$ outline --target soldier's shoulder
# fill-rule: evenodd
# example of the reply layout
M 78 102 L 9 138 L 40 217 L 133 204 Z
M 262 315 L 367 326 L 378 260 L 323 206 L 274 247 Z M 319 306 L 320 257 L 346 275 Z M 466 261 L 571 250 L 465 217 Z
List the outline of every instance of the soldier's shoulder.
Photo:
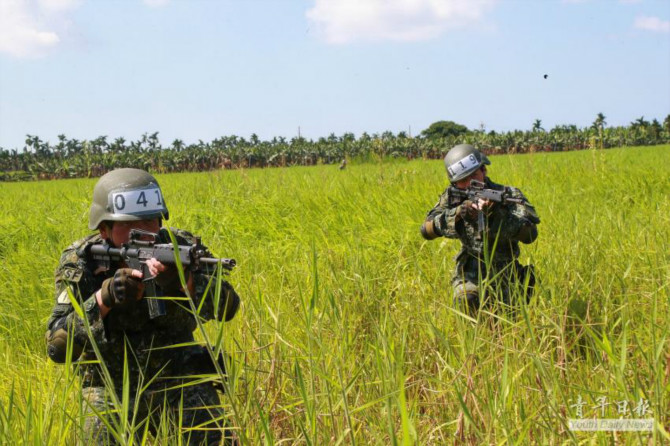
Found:
M 508 188 L 504 185 L 494 182 L 490 177 L 486 176 L 484 182 L 487 188 L 495 190 L 504 190 Z
M 171 227 L 164 227 L 159 231 L 161 242 L 166 243 L 171 243 L 171 240 L 168 231 L 172 233 L 177 240 L 178 244 L 192 244 L 196 242 L 196 236 L 190 232 L 179 228 Z
M 487 176 L 484 181 L 487 188 L 495 190 L 503 191 L 509 196 L 513 198 L 519 198 L 527 201 L 526 198 L 519 188 L 513 186 L 505 185 L 494 182 L 491 178 Z
M 519 188 L 511 186 L 508 186 L 505 188 L 511 197 L 515 198 L 519 198 L 524 200 L 527 201 L 527 200 L 525 196 Z
M 100 235 L 96 233 L 78 240 L 69 245 L 61 254 L 59 262 L 55 272 L 56 280 L 58 281 L 64 279 L 77 282 L 81 277 L 85 268 L 85 259 L 82 254 L 85 250 L 87 246 L 104 242 Z
M 78 240 L 74 242 L 62 251 L 60 264 L 61 263 L 78 259 L 87 246 L 95 244 L 103 243 L 104 241 L 99 233 L 95 233 Z

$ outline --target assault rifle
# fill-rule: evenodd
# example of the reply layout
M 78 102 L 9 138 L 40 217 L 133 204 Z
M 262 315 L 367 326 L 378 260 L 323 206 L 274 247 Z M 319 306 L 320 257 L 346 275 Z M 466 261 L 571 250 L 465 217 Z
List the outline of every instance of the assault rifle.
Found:
M 174 245 L 170 243 L 158 243 L 160 234 L 138 229 L 132 229 L 129 234 L 129 242 L 116 249 L 107 244 L 98 244 L 90 245 L 88 252 L 91 258 L 108 267 L 111 261 L 123 261 L 131 268 L 139 270 L 143 273 L 145 288 L 144 296 L 148 298 L 149 317 L 153 319 L 166 314 L 165 304 L 162 300 L 156 299 L 157 295 L 155 283 L 155 277 L 151 276 L 146 262 L 153 258 L 166 265 L 175 265 L 177 256 L 183 266 L 193 272 L 198 270 L 204 265 L 213 265 L 220 264 L 224 270 L 231 271 L 236 265 L 236 260 L 227 258 L 214 258 L 204 245 L 202 245 L 200 236 L 195 238 L 195 243 L 190 245 Z
M 486 188 L 486 183 L 472 179 L 468 188 L 464 190 L 452 186 L 449 189 L 449 196 L 458 201 L 467 200 L 477 203 L 481 199 L 505 205 L 510 203 L 521 204 L 525 203 L 524 199 L 512 197 L 510 191 L 507 187 L 503 190 L 497 190 Z M 478 236 L 480 237 L 485 228 L 485 222 L 483 209 L 478 209 Z

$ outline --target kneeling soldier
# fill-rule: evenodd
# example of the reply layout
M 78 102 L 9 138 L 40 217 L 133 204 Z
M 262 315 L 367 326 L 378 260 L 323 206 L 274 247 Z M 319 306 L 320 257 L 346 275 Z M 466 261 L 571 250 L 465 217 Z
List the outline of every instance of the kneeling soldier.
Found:
M 509 305 L 512 296 L 520 294 L 530 298 L 535 282 L 533 265 L 523 266 L 517 260 L 520 254 L 519 243 L 530 244 L 538 237 L 537 226 L 540 220 L 533 207 L 526 199 L 519 189 L 503 186 L 492 182 L 486 174 L 486 165 L 490 165 L 489 159 L 472 145 L 461 144 L 451 148 L 444 159 L 450 185 L 441 196 L 438 202 L 428 214 L 421 228 L 421 234 L 427 241 L 441 236 L 461 240 L 462 247 L 456 258 L 456 267 L 452 281 L 455 303 L 466 302 L 469 313 L 474 314 L 484 299 L 495 297 Z
M 222 281 L 218 298 L 214 297 L 215 283 L 206 291 L 214 270 L 208 265 L 184 270 L 188 294 L 200 310 L 197 316 L 192 312 L 175 265 L 164 264 L 153 258 L 145 259 L 145 272 L 131 268 L 122 260 L 102 261 L 91 253 L 91 247 L 101 245 L 114 249 L 123 247 L 139 229 L 155 234 L 154 242 L 170 244 L 170 230 L 180 245 L 200 246 L 208 256 L 207 250 L 188 232 L 172 228 L 161 228 L 162 220 L 169 217 L 160 187 L 152 175 L 137 169 L 118 169 L 103 175 L 95 186 L 89 218 L 89 228 L 98 232 L 72 244 L 63 253 L 55 274 L 56 302 L 47 326 L 47 349 L 49 357 L 57 363 L 66 363 L 68 351 L 73 362 L 81 358 L 77 368 L 82 376 L 82 392 L 89 405 L 89 416 L 85 422 L 83 443 L 107 444 L 116 442 L 114 437 L 129 434 L 122 431 L 113 435 L 109 429 L 126 424 L 109 413 L 120 413 L 121 407 L 114 407 L 112 400 L 121 401 L 126 370 L 126 384 L 130 386 L 128 420 L 134 420 L 136 427 L 146 423 L 153 434 L 162 421 L 169 419 L 176 421 L 185 444 L 218 444 L 224 436 L 229 442 L 234 441 L 231 432 L 226 429 L 218 393 L 211 382 L 189 376 L 213 373 L 217 368 L 205 347 L 195 345 L 193 333 L 197 326 L 196 318 L 231 320 L 239 308 L 239 297 L 228 282 Z M 159 296 L 182 297 L 182 300 L 160 299 L 161 311 L 156 317 L 149 309 L 157 303 L 147 297 L 148 275 L 155 276 L 151 288 Z M 83 320 L 74 310 L 70 296 L 74 296 L 87 321 Z M 95 355 L 94 344 L 101 356 Z

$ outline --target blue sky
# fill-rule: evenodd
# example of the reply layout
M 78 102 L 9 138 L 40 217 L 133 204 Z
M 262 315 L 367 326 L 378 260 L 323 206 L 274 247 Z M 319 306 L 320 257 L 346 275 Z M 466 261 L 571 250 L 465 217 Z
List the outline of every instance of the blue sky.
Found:
M 126 0 L 0 0 L 0 148 L 22 148 L 27 133 L 55 142 L 58 134 L 86 140 L 102 135 L 132 139 L 157 131 L 163 144 L 179 138 L 188 143 L 234 134 L 248 138 L 254 132 L 262 138 L 297 136 L 299 126 L 303 136 L 313 138 L 347 132 L 411 131 L 416 134 L 436 120 L 453 120 L 474 129 L 483 124 L 487 130 L 529 129 L 536 118 L 548 129 L 558 124 L 590 125 L 598 112 L 606 114 L 608 125 L 624 125 L 641 116 L 662 119 L 670 113 L 670 0 L 480 0 L 306 0 L 302 1 Z

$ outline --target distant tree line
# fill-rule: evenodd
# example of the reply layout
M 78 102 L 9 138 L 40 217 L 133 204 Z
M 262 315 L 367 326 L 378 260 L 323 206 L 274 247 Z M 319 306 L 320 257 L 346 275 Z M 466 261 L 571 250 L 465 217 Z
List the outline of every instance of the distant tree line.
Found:
M 484 128 L 473 130 L 451 121 L 437 121 L 415 138 L 405 132 L 373 134 L 364 133 L 357 138 L 351 133 L 313 139 L 276 137 L 268 141 L 261 140 L 253 133 L 249 139 L 236 136 L 224 136 L 210 141 L 187 145 L 177 138 L 168 146 L 161 145 L 157 133 L 145 134 L 135 142 L 119 138 L 109 141 L 107 136 L 81 141 L 60 135 L 55 145 L 28 134 L 22 151 L 0 149 L 0 181 L 86 177 L 97 177 L 110 170 L 121 167 L 134 167 L 160 173 L 258 167 L 275 167 L 339 163 L 344 159 L 370 160 L 391 157 L 434 159 L 441 158 L 450 147 L 459 143 L 473 144 L 488 154 L 522 153 L 665 144 L 670 143 L 670 115 L 661 123 L 655 119 L 650 122 L 641 117 L 627 126 L 607 127 L 606 118 L 601 112 L 589 128 L 579 128 L 574 125 L 559 125 L 546 132 L 540 120 L 535 120 L 530 131 L 486 132 Z

